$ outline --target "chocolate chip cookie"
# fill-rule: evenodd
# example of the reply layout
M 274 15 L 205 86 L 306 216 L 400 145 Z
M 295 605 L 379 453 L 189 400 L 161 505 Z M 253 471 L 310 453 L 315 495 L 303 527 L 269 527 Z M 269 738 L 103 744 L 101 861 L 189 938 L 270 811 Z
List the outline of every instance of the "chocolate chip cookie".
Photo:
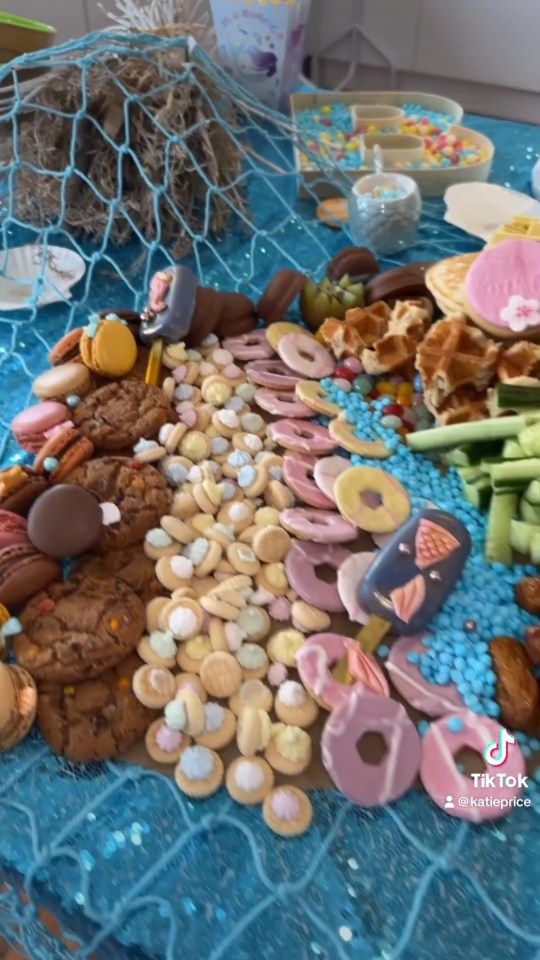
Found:
M 100 761 L 115 757 L 127 749 L 142 736 L 155 717 L 155 713 L 139 703 L 132 691 L 132 676 L 143 663 L 137 656 L 132 654 L 114 668 L 107 671 L 98 678 L 70 686 L 47 683 L 40 686 L 38 706 L 38 722 L 44 737 L 54 751 L 74 762 Z
M 135 380 L 125 380 L 120 382 L 112 382 L 100 388 L 81 401 L 73 412 L 73 422 L 82 434 L 91 440 L 97 450 L 108 451 L 116 451 L 125 450 L 134 446 L 140 438 L 153 439 L 164 424 L 176 418 L 168 401 L 161 389 Z
M 23 632 L 14 639 L 14 652 L 17 660 L 36 680 L 63 683 L 73 683 L 95 677 L 113 667 L 133 651 L 142 636 L 145 624 L 145 609 L 140 599 L 121 579 L 91 577 L 78 573 L 64 583 L 58 583 L 39 593 L 27 604 L 20 616 Z
M 121 516 L 120 522 L 109 525 L 104 531 L 101 545 L 105 551 L 122 549 L 142 542 L 148 530 L 159 525 L 160 518 L 169 512 L 171 501 L 171 493 L 164 478 L 154 466 L 119 457 L 105 457 L 90 461 L 72 472 L 66 482 L 79 485 L 92 493 L 102 502 L 112 502 L 119 508 Z
M 123 549 L 111 551 L 101 555 L 94 556 L 84 562 L 78 570 L 88 576 L 111 577 L 123 580 L 141 599 L 145 605 L 155 597 L 163 594 L 163 589 L 155 574 L 155 562 L 149 559 L 139 545 Z

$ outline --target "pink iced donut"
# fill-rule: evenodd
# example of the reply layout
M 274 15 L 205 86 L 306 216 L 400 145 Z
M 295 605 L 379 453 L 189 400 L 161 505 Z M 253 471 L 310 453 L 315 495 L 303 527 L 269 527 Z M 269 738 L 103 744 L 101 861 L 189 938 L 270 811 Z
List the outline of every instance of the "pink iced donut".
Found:
M 349 552 L 346 548 L 336 545 L 332 545 L 310 542 L 298 542 L 290 550 L 285 560 L 285 567 L 290 584 L 293 588 L 305 602 L 331 613 L 343 612 L 345 608 L 341 600 L 336 583 L 328 583 L 317 577 L 316 572 L 317 568 L 323 565 L 327 565 L 337 571 L 340 566 L 349 556 Z
M 243 362 L 262 360 L 271 358 L 275 355 L 275 351 L 268 341 L 266 335 L 266 330 L 262 329 L 258 329 L 251 332 L 239 335 L 239 336 L 226 338 L 223 342 L 223 349 L 227 350 L 232 354 L 234 358 Z
M 393 643 L 386 665 L 392 684 L 405 700 L 414 708 L 432 717 L 437 717 L 465 708 L 464 700 L 454 684 L 442 685 L 432 684 L 424 677 L 416 663 L 412 663 L 407 660 L 408 653 L 420 654 L 425 653 L 426 649 L 418 635 L 399 639 Z
M 331 500 L 326 497 L 316 485 L 312 479 L 317 462 L 317 458 L 306 454 L 299 454 L 293 455 L 287 454 L 284 459 L 283 466 L 283 472 L 286 483 L 299 500 L 311 506 L 321 508 L 332 508 L 333 504 Z
M 297 383 L 302 379 L 297 375 L 284 363 L 279 359 L 264 359 L 262 360 L 256 360 L 247 364 L 245 368 L 245 373 L 252 382 L 258 385 L 278 390 L 293 391 Z
M 520 779 L 525 774 L 526 766 L 524 757 L 518 744 L 507 745 L 508 754 L 503 766 L 488 768 L 487 774 L 493 776 L 493 783 L 484 787 L 480 781 L 477 786 L 469 775 L 460 773 L 456 767 L 455 756 L 465 746 L 483 755 L 487 745 L 498 742 L 501 734 L 501 727 L 496 721 L 465 709 L 451 714 L 432 723 L 422 740 L 422 756 L 420 774 L 423 785 L 434 802 L 451 816 L 476 822 L 497 819 L 509 813 L 511 801 L 521 795 Z M 499 775 L 503 775 L 507 782 L 499 783 Z M 494 798 L 498 804 L 491 805 Z M 462 798 L 466 798 L 467 802 L 463 803 Z
M 332 633 L 319 633 L 311 636 L 300 648 L 296 656 L 297 668 L 303 683 L 314 695 L 322 706 L 330 710 L 337 708 L 355 691 L 361 693 L 369 692 L 380 695 L 388 695 L 388 685 L 380 667 L 374 657 L 368 657 L 369 667 L 362 680 L 357 680 L 351 685 L 342 684 L 333 677 L 332 668 L 338 661 L 348 657 L 348 651 L 351 639 L 341 635 Z
M 279 339 L 277 350 L 282 360 L 293 370 L 307 379 L 320 380 L 333 374 L 335 369 L 335 363 L 333 358 L 326 348 L 312 337 L 300 332 L 287 334 Z
M 365 625 L 369 620 L 370 614 L 366 612 L 360 604 L 358 598 L 358 588 L 363 578 L 375 556 L 375 552 L 361 552 L 354 554 L 350 554 L 339 567 L 337 577 L 337 589 L 343 605 L 351 621 Z
M 351 524 L 335 512 L 306 508 L 287 508 L 281 512 L 280 521 L 287 531 L 302 540 L 308 540 L 320 543 L 333 543 L 348 542 L 356 539 L 358 532 L 356 527 Z
M 313 417 L 313 412 L 309 407 L 296 397 L 295 393 L 291 391 L 278 391 L 265 388 L 260 388 L 255 393 L 254 398 L 259 407 L 272 415 L 280 417 L 290 417 L 300 419 Z
M 271 424 L 268 429 L 269 436 L 283 447 L 296 452 L 323 454 L 335 449 L 338 444 L 331 437 L 327 428 L 317 424 L 300 420 L 284 419 Z
M 335 503 L 335 499 L 333 491 L 335 482 L 339 475 L 351 466 L 350 460 L 344 457 L 337 455 L 318 459 L 314 469 L 314 479 L 316 484 L 325 496 Z
M 323 763 L 334 784 L 351 801 L 365 807 L 380 806 L 394 801 L 406 793 L 413 784 L 419 770 L 422 754 L 422 744 L 415 726 L 408 716 L 403 706 L 390 698 L 369 693 L 362 694 L 354 690 L 341 706 L 332 712 L 324 727 L 321 742 L 321 751 Z M 379 764 L 367 764 L 361 757 L 357 749 L 357 743 L 365 734 L 376 733 L 383 737 L 387 748 L 386 755 Z

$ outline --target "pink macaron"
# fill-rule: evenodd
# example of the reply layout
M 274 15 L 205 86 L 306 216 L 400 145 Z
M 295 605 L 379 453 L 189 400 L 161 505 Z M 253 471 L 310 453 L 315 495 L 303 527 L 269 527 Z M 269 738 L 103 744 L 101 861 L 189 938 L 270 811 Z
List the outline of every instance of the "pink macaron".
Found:
M 11 425 L 14 436 L 21 447 L 28 452 L 37 453 L 48 439 L 63 426 L 72 426 L 71 413 L 66 405 L 56 401 L 46 401 L 30 407 L 15 416 Z
M 24 518 L 7 510 L 0 510 L 0 550 L 6 547 L 21 545 L 31 543 L 27 534 L 27 523 Z

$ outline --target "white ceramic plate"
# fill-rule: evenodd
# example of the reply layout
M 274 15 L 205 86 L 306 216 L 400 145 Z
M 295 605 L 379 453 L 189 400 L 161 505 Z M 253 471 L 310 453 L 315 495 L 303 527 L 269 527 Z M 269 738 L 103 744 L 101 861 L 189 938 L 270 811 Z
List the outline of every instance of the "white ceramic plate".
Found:
M 444 197 L 447 208 L 444 218 L 446 222 L 458 227 L 466 232 L 487 242 L 500 225 L 507 223 L 515 216 L 522 215 L 540 218 L 540 204 L 530 196 L 495 184 L 472 182 L 451 185 L 445 192 Z
M 40 306 L 71 299 L 71 289 L 86 273 L 86 262 L 75 252 L 67 248 L 49 246 L 45 249 L 37 244 L 0 251 L 0 310 L 11 311 L 30 308 L 36 290 L 41 286 L 36 306 Z

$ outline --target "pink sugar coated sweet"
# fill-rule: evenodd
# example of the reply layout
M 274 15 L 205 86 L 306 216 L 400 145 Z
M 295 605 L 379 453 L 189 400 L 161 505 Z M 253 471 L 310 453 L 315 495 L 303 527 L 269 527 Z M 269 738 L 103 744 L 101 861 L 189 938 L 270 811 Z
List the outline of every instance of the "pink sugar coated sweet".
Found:
M 286 597 L 278 597 L 269 605 L 269 614 L 274 619 L 281 622 L 289 620 L 291 613 L 291 603 Z
M 287 680 L 288 672 L 284 664 L 278 663 L 276 662 L 271 665 L 267 673 L 268 681 L 271 686 L 278 687 Z
M 197 421 L 197 416 L 194 410 L 186 410 L 180 414 L 180 421 L 189 428 L 194 427 Z
M 236 364 L 232 363 L 222 368 L 222 375 L 228 378 L 232 379 L 236 379 L 242 375 L 242 370 Z
M 362 373 L 364 369 L 361 361 L 356 357 L 352 356 L 347 358 L 343 361 L 343 365 L 352 371 L 356 373 Z
M 159 728 L 156 734 L 156 742 L 159 748 L 166 753 L 173 753 L 180 747 L 183 739 L 183 736 L 181 732 L 169 729 L 164 723 Z
M 278 819 L 284 821 L 293 821 L 299 817 L 301 810 L 301 804 L 299 799 L 291 790 L 282 789 L 275 793 L 272 799 L 272 808 L 273 812 Z
M 172 371 L 172 375 L 176 383 L 181 383 L 185 378 L 187 374 L 188 370 L 187 365 L 180 365 Z

